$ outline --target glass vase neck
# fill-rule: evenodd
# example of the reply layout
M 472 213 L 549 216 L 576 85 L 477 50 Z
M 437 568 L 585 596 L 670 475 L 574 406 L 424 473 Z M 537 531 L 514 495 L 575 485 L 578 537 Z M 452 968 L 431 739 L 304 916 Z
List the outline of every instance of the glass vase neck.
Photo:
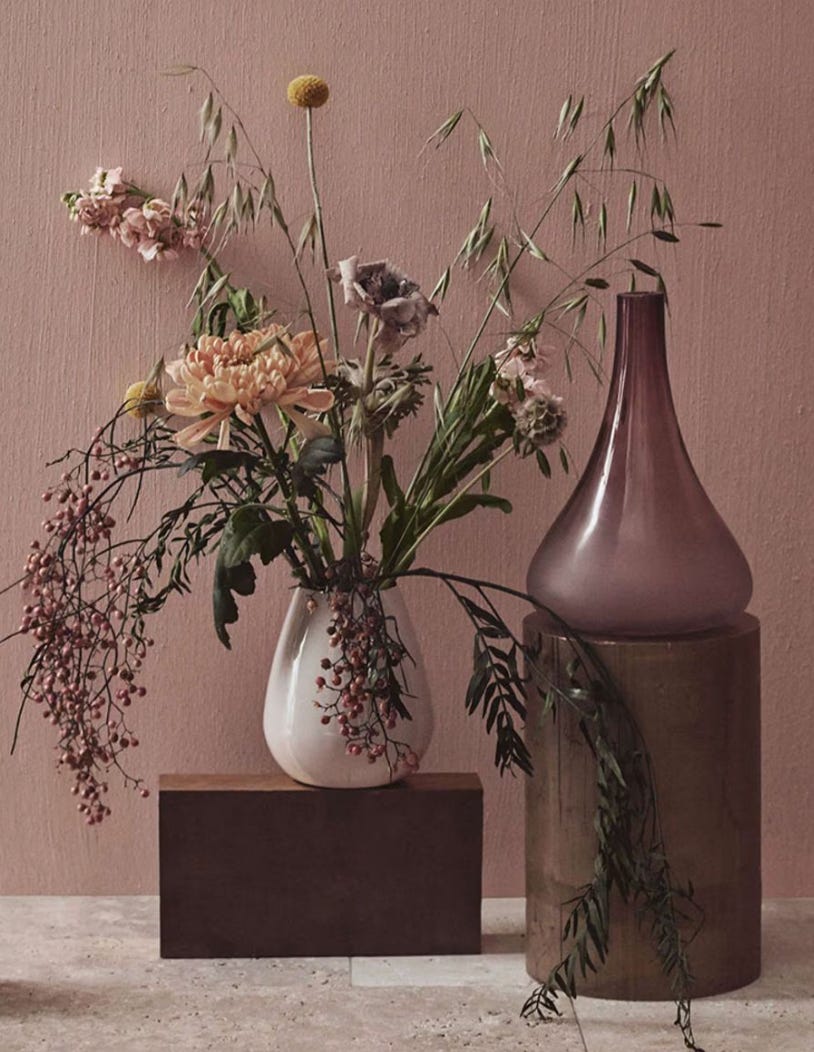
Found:
M 660 293 L 626 293 L 617 297 L 616 351 L 607 402 L 597 440 L 577 488 L 544 539 L 533 560 L 528 577 L 528 591 L 577 630 L 614 636 L 680 634 L 726 625 L 746 608 L 751 592 L 751 574 L 742 553 L 700 484 L 685 447 L 673 403 L 667 365 L 665 335 L 665 296 Z

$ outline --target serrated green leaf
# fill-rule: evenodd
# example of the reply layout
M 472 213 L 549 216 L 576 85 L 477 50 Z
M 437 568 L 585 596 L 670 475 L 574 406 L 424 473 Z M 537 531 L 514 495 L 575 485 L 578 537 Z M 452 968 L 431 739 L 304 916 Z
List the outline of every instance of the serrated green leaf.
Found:
M 241 505 L 231 514 L 219 541 L 213 586 L 213 609 L 217 636 L 226 647 L 230 649 L 230 641 L 225 625 L 237 622 L 238 610 L 233 593 L 245 596 L 254 593 L 255 575 L 250 559 L 258 554 L 265 566 L 289 546 L 293 537 L 293 527 L 285 520 L 272 520 L 262 504 Z
M 218 561 L 228 570 L 250 560 L 254 555 L 259 555 L 264 566 L 277 557 L 291 542 L 294 533 L 291 524 L 282 519 L 272 520 L 264 506 L 259 504 L 247 504 L 239 507 L 233 512 L 224 528 L 218 548 Z

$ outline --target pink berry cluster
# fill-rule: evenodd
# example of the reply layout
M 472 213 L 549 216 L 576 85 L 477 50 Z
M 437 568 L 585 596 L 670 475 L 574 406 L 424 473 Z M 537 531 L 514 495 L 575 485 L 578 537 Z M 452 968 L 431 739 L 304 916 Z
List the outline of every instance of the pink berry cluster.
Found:
M 413 771 L 418 770 L 418 758 L 410 748 L 392 736 L 404 711 L 401 699 L 402 665 L 408 653 L 402 643 L 391 635 L 378 591 L 373 586 L 363 581 L 349 586 L 345 583 L 332 588 L 326 595 L 332 615 L 328 630 L 327 650 L 337 652 L 335 657 L 327 656 L 320 662 L 324 673 L 315 678 L 318 697 L 314 704 L 322 711 L 321 722 L 326 725 L 335 723 L 341 735 L 347 740 L 346 749 L 348 755 L 365 758 L 369 764 L 383 758 L 394 770 L 404 765 Z M 371 560 L 364 565 L 366 574 L 372 577 L 375 567 Z M 337 575 L 329 569 L 329 577 Z
M 131 608 L 144 584 L 145 570 L 138 551 L 111 540 L 116 522 L 110 512 L 122 478 L 139 469 L 139 459 L 125 453 L 111 453 L 96 441 L 82 466 L 62 474 L 58 486 L 43 493 L 43 501 L 58 507 L 41 522 L 47 541 L 32 540 L 21 586 L 26 598 L 19 632 L 33 636 L 35 650 L 24 685 L 27 698 L 43 708 L 43 715 L 59 732 L 59 765 L 73 774 L 72 793 L 78 797 L 77 809 L 89 825 L 100 823 L 111 812 L 104 799 L 108 786 L 104 776 L 113 766 L 121 768 L 120 754 L 140 744 L 128 726 L 126 715 L 133 702 L 145 696 L 146 688 L 137 681 L 151 640 L 143 635 L 141 621 Z M 136 780 L 130 779 L 145 797 L 150 793 Z
M 83 233 L 101 234 L 106 232 L 129 248 L 135 249 L 145 261 L 175 260 L 183 248 L 199 249 L 205 237 L 199 213 L 195 208 L 180 209 L 157 197 L 149 196 L 122 178 L 122 168 L 113 169 L 96 169 L 89 190 L 67 193 L 62 196 L 71 217 L 80 224 Z

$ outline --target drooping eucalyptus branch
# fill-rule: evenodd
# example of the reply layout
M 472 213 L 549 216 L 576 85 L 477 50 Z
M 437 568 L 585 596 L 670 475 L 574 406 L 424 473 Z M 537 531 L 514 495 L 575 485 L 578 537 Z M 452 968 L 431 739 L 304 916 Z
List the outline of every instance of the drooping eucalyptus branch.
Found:
M 614 891 L 649 924 L 653 946 L 676 1000 L 676 1020 L 687 1048 L 703 1052 L 694 1040 L 691 1015 L 692 975 L 686 948 L 703 923 L 703 913 L 695 901 L 692 883 L 682 887 L 674 880 L 663 836 L 655 772 L 642 733 L 622 693 L 592 646 L 552 611 L 524 592 L 471 577 L 427 568 L 407 569 L 394 576 L 431 578 L 442 582 L 460 605 L 474 631 L 473 672 L 466 695 L 467 712 L 480 714 L 496 737 L 496 764 L 502 772 L 516 768 L 533 777 L 531 758 L 516 723 L 525 721 L 529 690 L 536 691 L 543 701 L 542 714 L 553 721 L 560 710 L 570 710 L 596 763 L 597 803 L 594 824 L 598 840 L 592 874 L 572 904 L 563 929 L 563 944 L 570 948 L 524 1005 L 524 1015 L 559 1014 L 558 996 L 577 997 L 577 976 L 597 971 L 605 961 L 609 946 L 611 896 Z M 566 639 L 573 655 L 565 683 L 542 662 L 540 647 L 521 640 L 503 618 L 491 597 L 495 594 L 521 600 L 544 613 L 558 633 Z

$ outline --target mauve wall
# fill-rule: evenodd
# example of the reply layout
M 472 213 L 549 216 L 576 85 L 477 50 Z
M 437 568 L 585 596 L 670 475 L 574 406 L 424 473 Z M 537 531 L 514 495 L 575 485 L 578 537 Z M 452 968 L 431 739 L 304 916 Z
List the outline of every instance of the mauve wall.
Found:
M 489 129 L 522 201 L 541 197 L 563 165 L 552 152 L 551 129 L 566 90 L 592 89 L 589 115 L 600 116 L 638 73 L 671 46 L 680 49 L 669 77 L 678 107 L 680 149 L 666 166 L 680 216 L 722 220 L 722 232 L 689 232 L 676 253 L 658 252 L 670 279 L 673 311 L 669 334 L 675 395 L 689 449 L 702 480 L 749 557 L 757 585 L 752 609 L 764 622 L 765 892 L 773 896 L 814 894 L 811 756 L 814 729 L 812 670 L 810 423 L 812 243 L 810 217 L 813 10 L 806 0 L 788 0 L 770 7 L 752 0 L 467 3 L 268 0 L 120 3 L 93 8 L 73 0 L 10 1 L 4 18 L 2 179 L 4 379 L 1 579 L 14 578 L 40 517 L 45 459 L 86 437 L 149 363 L 176 350 L 186 332 L 183 300 L 193 269 L 148 267 L 110 242 L 79 237 L 58 201 L 62 189 L 84 185 L 96 164 L 123 164 L 134 179 L 169 195 L 180 164 L 193 161 L 200 81 L 157 77 L 157 71 L 180 61 L 205 65 L 240 110 L 264 153 L 272 157 L 290 215 L 307 215 L 301 119 L 283 100 L 291 76 L 315 70 L 331 81 L 332 103 L 318 115 L 318 141 L 333 254 L 392 255 L 429 287 L 456 249 L 488 191 L 470 135 L 458 137 L 442 155 L 416 159 L 425 136 L 453 109 L 469 104 Z M 149 699 L 138 713 L 140 770 L 154 783 L 160 771 L 272 771 L 260 728 L 266 668 L 289 595 L 282 565 L 266 573 L 255 599 L 244 603 L 231 654 L 218 646 L 211 628 L 207 566 L 195 599 L 173 603 L 157 628 Z M 17 756 L 6 756 L 16 708 L 16 683 L 28 646 L 18 639 L 2 649 L 0 892 L 152 892 L 156 886 L 156 802 L 113 789 L 113 819 L 97 833 L 79 824 L 66 778 L 54 774 L 51 730 L 30 712 Z M 486 893 L 522 893 L 522 783 L 493 773 L 491 741 L 461 710 L 470 652 L 470 635 L 439 585 L 423 584 L 408 588 L 436 698 L 438 726 L 427 769 L 478 769 L 487 792 Z M 494 485 L 517 503 L 512 518 L 486 512 L 438 532 L 420 560 L 521 585 L 530 554 L 573 484 L 562 476 L 545 485 L 530 464 L 512 464 Z M 290 305 L 296 298 L 279 241 L 233 253 L 238 272 Z M 605 397 L 581 365 L 568 397 L 573 456 L 584 464 Z M 474 293 L 452 298 L 440 324 L 458 346 L 477 318 Z M 523 271 L 521 306 L 532 310 L 552 285 L 543 268 Z M 451 375 L 447 345 L 438 324 L 421 345 L 443 377 Z M 405 430 L 400 456 L 414 458 L 421 427 Z M 3 621 L 15 625 L 17 596 L 3 599 Z

